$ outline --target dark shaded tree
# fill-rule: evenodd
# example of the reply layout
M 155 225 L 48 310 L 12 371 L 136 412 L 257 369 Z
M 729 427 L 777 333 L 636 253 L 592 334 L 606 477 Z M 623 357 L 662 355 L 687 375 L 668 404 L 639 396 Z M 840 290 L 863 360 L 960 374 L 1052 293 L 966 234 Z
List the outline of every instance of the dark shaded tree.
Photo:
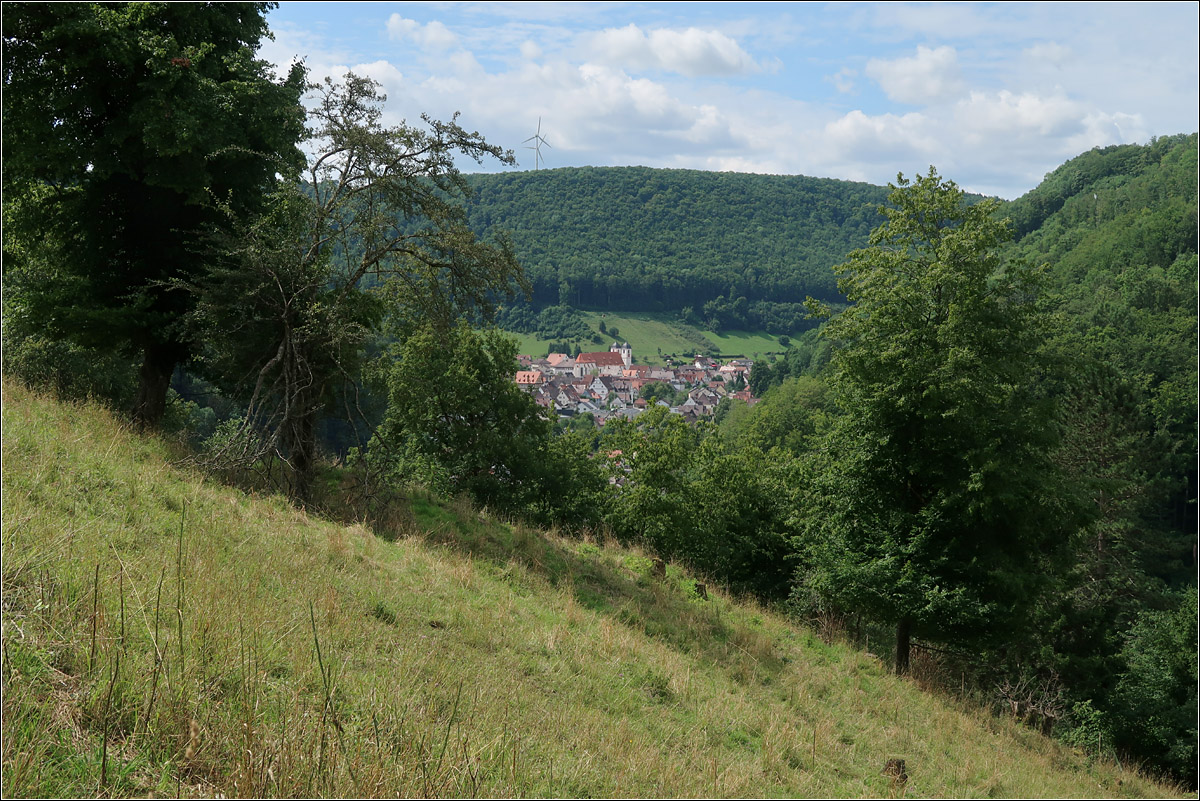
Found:
M 45 335 L 102 350 L 136 354 L 141 363 L 133 416 L 142 424 L 155 424 L 162 416 L 172 371 L 194 355 L 197 343 L 183 320 L 194 307 L 195 295 L 172 290 L 174 282 L 201 280 L 210 266 L 201 233 L 229 225 L 216 200 L 240 216 L 260 211 L 276 172 L 303 163 L 297 144 L 303 131 L 303 70 L 297 66 L 280 82 L 254 54 L 268 32 L 265 16 L 272 3 L 186 4 L 162 3 L 17 3 L 5 5 L 3 123 L 5 133 L 4 184 L 6 205 L 16 201 L 20 212 L 8 218 L 4 235 L 25 241 L 30 257 L 5 266 L 6 289 L 19 293 L 30 318 L 42 321 Z

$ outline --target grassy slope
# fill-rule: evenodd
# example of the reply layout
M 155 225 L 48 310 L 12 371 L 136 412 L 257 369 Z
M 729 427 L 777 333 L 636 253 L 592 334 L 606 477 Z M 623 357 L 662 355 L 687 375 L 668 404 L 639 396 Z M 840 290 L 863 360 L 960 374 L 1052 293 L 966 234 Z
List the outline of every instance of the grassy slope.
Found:
M 583 312 L 582 316 L 589 326 L 598 333 L 600 320 L 604 320 L 607 328 L 618 327 L 620 340 L 629 342 L 633 348 L 635 361 L 642 364 L 663 364 L 660 354 L 694 355 L 699 349 L 697 344 L 680 335 L 678 328 L 670 322 L 674 315 L 626 312 Z M 731 331 L 718 334 L 710 331 L 702 331 L 703 336 L 723 354 L 740 354 L 750 358 L 756 352 L 760 354 L 782 351 L 776 337 L 761 331 L 753 332 Z M 519 341 L 519 352 L 537 357 L 545 355 L 550 341 L 539 339 L 534 335 L 507 332 Z M 605 333 L 602 345 L 583 345 L 585 351 L 591 348 L 606 350 L 615 338 Z
M 1010 722 L 968 711 L 888 675 L 875 658 L 821 640 L 767 611 L 712 591 L 704 603 L 673 565 L 665 582 L 649 578 L 649 561 L 635 551 L 569 540 L 488 519 L 465 506 L 417 497 L 382 532 L 312 518 L 274 498 L 251 498 L 169 464 L 168 446 L 127 432 L 97 407 L 58 405 L 6 381 L 3 401 L 4 793 L 84 795 L 141 793 L 253 795 L 886 796 L 891 790 L 881 770 L 889 757 L 905 758 L 911 796 L 1160 796 L 1172 791 L 1111 765 L 1094 763 Z

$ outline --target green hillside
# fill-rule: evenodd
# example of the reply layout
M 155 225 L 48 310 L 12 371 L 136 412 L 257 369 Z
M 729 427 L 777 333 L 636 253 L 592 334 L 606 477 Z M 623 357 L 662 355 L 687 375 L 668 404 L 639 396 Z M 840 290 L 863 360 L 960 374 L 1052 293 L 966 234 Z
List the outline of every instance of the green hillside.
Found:
M 709 588 L 707 601 L 697 595 L 694 580 L 673 566 L 658 580 L 641 552 L 536 531 L 422 495 L 401 499 L 375 523 L 340 523 L 296 510 L 276 497 L 248 497 L 176 464 L 169 443 L 134 435 L 97 406 L 53 403 L 6 379 L 3 400 L 4 559 L 3 780 L 5 797 L 39 795 L 462 796 L 768 796 L 1145 797 L 1176 793 L 1116 765 L 1087 758 L 1009 720 L 973 709 L 972 703 L 926 694 L 919 670 L 913 680 L 894 679 L 877 659 L 795 627 L 778 614 Z M 881 770 L 891 758 L 906 759 L 907 788 L 897 788 Z M 327 475 L 326 500 L 344 490 L 336 474 Z
M 583 312 L 581 316 L 591 334 L 584 339 L 545 337 L 533 333 L 505 332 L 518 341 L 518 352 L 536 357 L 545 355 L 551 345 L 574 341 L 585 351 L 599 349 L 606 350 L 615 338 L 628 343 L 633 347 L 635 362 L 642 364 L 661 364 L 670 353 L 680 358 L 706 352 L 730 356 L 743 355 L 748 357 L 755 353 L 762 355 L 783 350 L 776 337 L 763 332 L 729 330 L 718 332 L 682 325 L 673 315 L 630 312 Z M 600 333 L 599 326 L 603 320 L 606 333 Z M 618 335 L 610 334 L 615 329 Z
M 886 197 L 886 188 L 840 180 L 630 167 L 610 168 L 587 167 L 468 176 L 473 193 L 466 207 L 473 229 L 489 236 L 500 229 L 510 233 L 518 257 L 532 285 L 536 306 L 568 303 L 579 308 L 630 311 L 677 311 L 688 306 L 700 307 L 719 296 L 747 298 L 751 302 L 799 303 L 809 295 L 835 300 L 837 292 L 831 270 L 852 249 L 864 246 L 877 220 L 876 210 Z

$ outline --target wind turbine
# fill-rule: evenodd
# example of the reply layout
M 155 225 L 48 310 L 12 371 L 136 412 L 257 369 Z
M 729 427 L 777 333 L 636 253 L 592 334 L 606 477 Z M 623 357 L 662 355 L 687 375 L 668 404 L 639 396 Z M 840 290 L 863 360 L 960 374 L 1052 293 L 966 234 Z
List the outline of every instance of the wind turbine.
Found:
M 540 132 L 541 119 L 539 115 L 537 133 L 523 141 L 526 143 L 533 141 L 535 144 L 531 146 L 525 145 L 526 149 L 534 150 L 535 154 L 535 170 L 539 168 L 541 159 L 540 148 L 543 144 L 547 147 L 551 147 Z

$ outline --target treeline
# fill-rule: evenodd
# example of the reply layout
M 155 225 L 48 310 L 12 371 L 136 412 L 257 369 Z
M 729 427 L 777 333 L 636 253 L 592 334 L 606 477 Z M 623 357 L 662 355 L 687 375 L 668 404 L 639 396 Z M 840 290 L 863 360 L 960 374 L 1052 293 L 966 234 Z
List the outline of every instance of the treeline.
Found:
M 850 249 L 864 246 L 886 192 L 880 187 L 840 180 L 628 167 L 612 168 L 587 167 L 469 176 L 472 195 L 467 203 L 468 220 L 480 236 L 506 230 L 530 283 L 532 303 L 538 307 L 565 304 L 584 309 L 674 312 L 690 307 L 698 311 L 721 295 L 731 303 L 743 296 L 747 303 L 800 304 L 809 296 L 832 301 L 838 297 L 832 270 Z M 793 319 L 776 313 L 761 313 L 761 321 L 783 330 Z
M 573 340 L 590 339 L 594 334 L 577 309 L 569 306 L 557 305 L 545 307 L 539 310 L 525 304 L 514 304 L 500 308 L 496 314 L 494 321 L 497 326 L 507 331 L 536 334 L 540 339 L 557 340 Z
M 683 322 L 717 332 L 724 330 L 764 330 L 772 334 L 792 334 L 812 328 L 816 325 L 804 303 L 782 303 L 764 300 L 750 301 L 744 296 L 734 297 L 732 287 L 729 296 L 721 295 L 703 305 L 698 313 L 692 306 L 685 307 L 678 315 Z

